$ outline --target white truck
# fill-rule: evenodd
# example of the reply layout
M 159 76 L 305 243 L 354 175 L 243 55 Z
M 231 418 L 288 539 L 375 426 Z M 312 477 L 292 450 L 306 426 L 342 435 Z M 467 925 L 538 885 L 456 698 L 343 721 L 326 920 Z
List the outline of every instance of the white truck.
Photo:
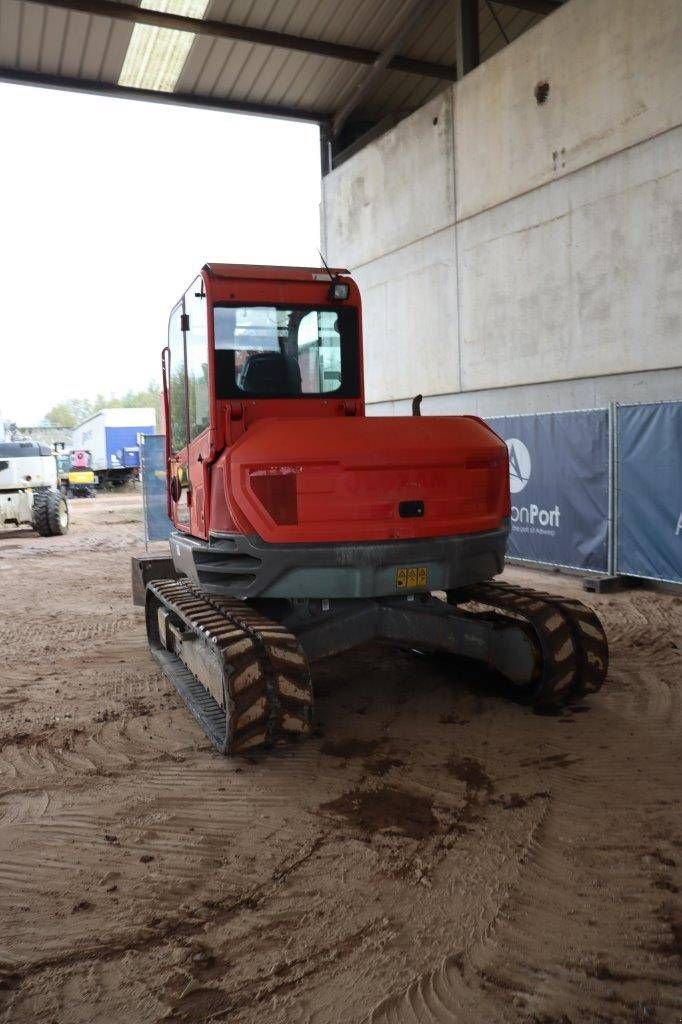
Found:
M 104 409 L 90 417 L 73 430 L 72 448 L 91 452 L 91 467 L 100 483 L 120 484 L 139 477 L 140 453 L 139 439 L 141 434 L 154 434 L 156 430 L 156 419 L 155 410 L 151 408 L 136 408 L 114 407 Z
M 59 489 L 56 457 L 48 446 L 26 441 L 13 442 L 0 442 L 0 526 L 14 529 L 26 526 L 31 527 L 42 536 L 61 535 L 67 533 L 69 522 L 69 512 L 66 500 Z

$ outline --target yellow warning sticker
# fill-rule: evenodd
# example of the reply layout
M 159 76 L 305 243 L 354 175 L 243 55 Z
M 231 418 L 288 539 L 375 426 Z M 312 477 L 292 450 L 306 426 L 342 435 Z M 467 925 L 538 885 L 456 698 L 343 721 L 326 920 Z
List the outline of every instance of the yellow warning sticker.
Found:
M 428 571 L 426 567 L 401 567 L 396 570 L 395 584 L 397 589 L 412 589 L 425 588 L 428 583 Z

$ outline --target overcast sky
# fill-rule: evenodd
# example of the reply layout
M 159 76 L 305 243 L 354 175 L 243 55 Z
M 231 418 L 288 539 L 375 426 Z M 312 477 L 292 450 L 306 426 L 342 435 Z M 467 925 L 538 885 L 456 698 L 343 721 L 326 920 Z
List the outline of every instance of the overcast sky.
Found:
M 55 403 L 68 398 L 126 393 L 157 378 L 170 308 L 206 261 L 319 265 L 319 137 L 317 127 L 289 122 L 0 84 L 0 183 L 2 199 L 0 222 L 0 419 L 35 425 Z

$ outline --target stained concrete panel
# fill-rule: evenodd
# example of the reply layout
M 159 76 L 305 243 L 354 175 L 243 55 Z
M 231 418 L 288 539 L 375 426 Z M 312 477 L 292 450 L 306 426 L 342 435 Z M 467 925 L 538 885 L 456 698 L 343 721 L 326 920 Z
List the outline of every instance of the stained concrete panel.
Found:
M 366 396 L 368 402 L 439 392 L 459 390 L 458 305 L 457 301 L 455 231 L 452 227 L 358 268 L 355 273 L 363 298 L 364 349 Z
M 323 237 L 326 241 L 328 262 L 355 268 L 454 223 L 454 185 L 451 95 L 449 88 L 386 134 L 325 177 L 323 181 Z
M 458 243 L 460 264 L 462 389 L 479 389 L 675 366 L 682 363 L 682 129 L 677 129 L 458 224 Z
M 631 374 L 615 374 L 599 377 L 476 391 L 435 395 L 423 398 L 422 413 L 428 415 L 474 414 L 485 418 L 498 415 L 559 411 L 604 407 L 613 402 L 624 404 L 632 403 L 678 401 L 682 395 L 682 368 Z M 368 415 L 410 415 L 411 408 L 408 400 L 378 402 L 367 406 Z
M 462 220 L 682 123 L 682 3 L 678 0 L 571 0 L 458 83 L 453 103 L 457 176 L 457 217 Z M 535 86 L 546 79 L 550 87 L 546 102 L 539 106 L 534 95 Z
M 654 383 L 671 369 L 665 386 L 679 385 L 682 361 L 682 128 L 676 126 L 682 117 L 682 0 L 573 0 L 393 130 L 361 151 L 324 181 L 323 224 L 332 261 L 350 266 L 364 291 L 368 402 L 381 409 L 389 401 L 402 410 L 417 390 L 429 396 L 423 406 L 452 410 L 485 407 L 488 413 L 583 405 L 606 393 L 621 401 L 661 400 Z M 532 90 L 543 77 L 551 83 L 547 103 L 538 106 Z M 454 106 L 449 134 L 442 125 L 451 97 Z

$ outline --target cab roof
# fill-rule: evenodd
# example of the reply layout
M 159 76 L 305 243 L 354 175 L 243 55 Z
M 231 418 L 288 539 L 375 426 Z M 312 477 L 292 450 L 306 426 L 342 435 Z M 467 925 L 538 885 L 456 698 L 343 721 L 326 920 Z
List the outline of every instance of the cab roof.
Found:
M 329 280 L 329 276 L 348 275 L 349 270 L 341 268 L 329 268 L 329 272 L 323 267 L 288 267 L 264 265 L 258 265 L 207 263 L 202 269 L 210 278 L 227 279 L 231 278 L 296 281 Z

